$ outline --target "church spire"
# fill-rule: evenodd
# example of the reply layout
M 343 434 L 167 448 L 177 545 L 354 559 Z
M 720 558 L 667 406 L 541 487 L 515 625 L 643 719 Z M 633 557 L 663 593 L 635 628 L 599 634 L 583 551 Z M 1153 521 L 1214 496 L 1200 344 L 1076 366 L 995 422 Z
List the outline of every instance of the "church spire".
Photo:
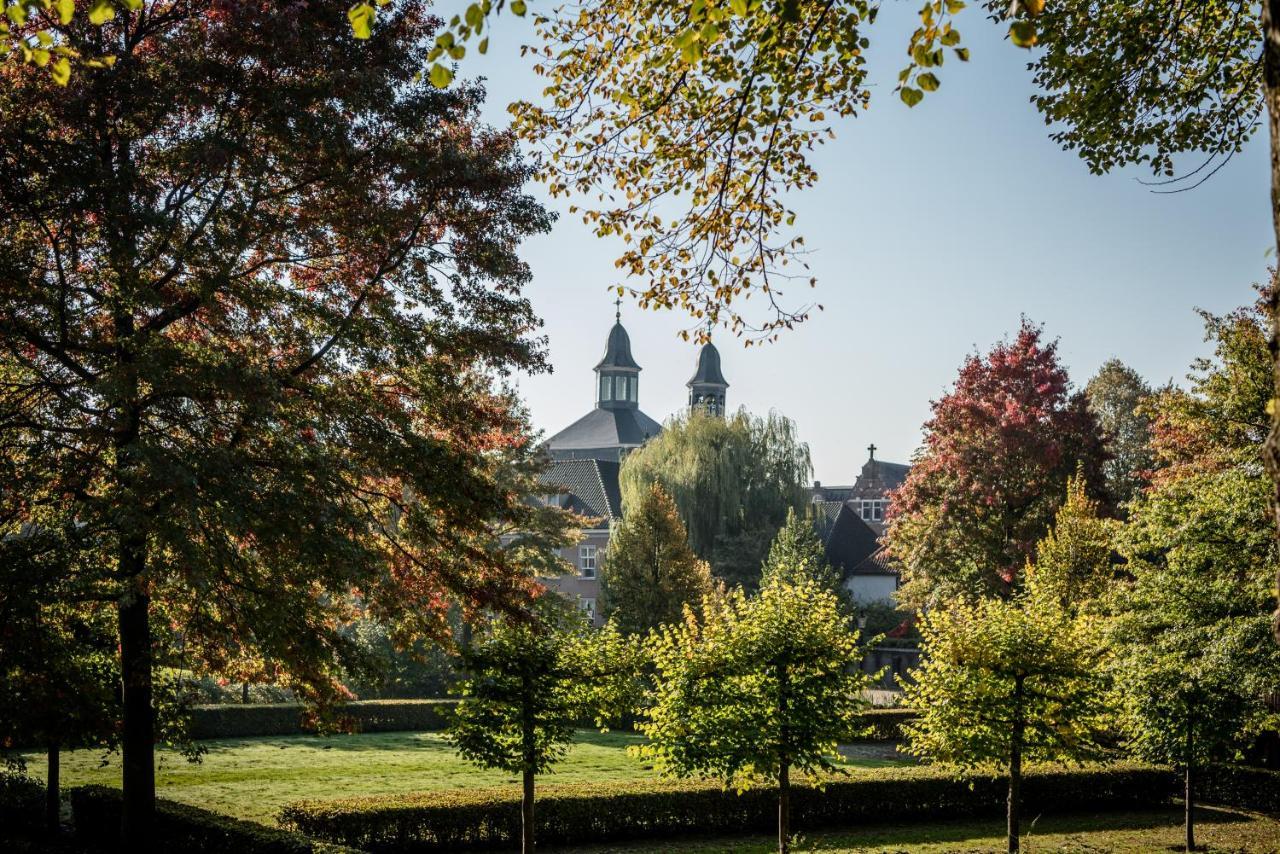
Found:
M 691 409 L 700 409 L 712 415 L 723 416 L 726 410 L 726 400 L 728 384 L 722 373 L 720 353 L 709 340 L 700 350 L 695 373 L 687 384 L 689 391 L 689 405 Z
M 611 409 L 638 409 L 638 376 L 641 369 L 632 356 L 629 335 L 620 322 L 620 297 L 615 303 L 615 323 L 609 333 L 604 356 L 594 369 L 597 375 L 596 389 L 596 408 Z

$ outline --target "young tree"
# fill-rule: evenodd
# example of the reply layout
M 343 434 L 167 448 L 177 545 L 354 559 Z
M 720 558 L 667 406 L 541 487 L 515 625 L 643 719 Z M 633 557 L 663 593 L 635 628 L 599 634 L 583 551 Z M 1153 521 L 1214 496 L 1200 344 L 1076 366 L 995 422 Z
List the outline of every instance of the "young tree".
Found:
M 1036 544 L 1034 564 L 1028 564 L 1027 575 L 1035 574 L 1040 592 L 1056 597 L 1064 609 L 1075 611 L 1098 602 L 1109 593 L 1115 581 L 1114 541 L 1118 533 L 1119 524 L 1100 515 L 1098 502 L 1089 498 L 1084 478 L 1077 474 L 1068 481 L 1066 499 L 1055 516 L 1052 529 Z
M 612 619 L 623 633 L 630 635 L 647 633 L 658 626 L 679 621 L 687 604 L 697 606 L 711 593 L 713 582 L 709 566 L 695 556 L 688 544 L 686 531 L 674 503 L 656 481 L 638 503 L 630 506 L 626 516 L 613 532 L 601 571 L 602 612 L 606 619 Z
M 1280 689 L 1280 651 L 1270 637 L 1269 618 L 1277 603 L 1272 581 L 1280 561 L 1269 522 L 1271 487 L 1261 461 L 1271 389 L 1265 306 L 1260 304 L 1220 317 L 1204 314 L 1208 339 L 1214 343 L 1215 357 L 1196 361 L 1190 390 L 1167 389 L 1154 400 L 1153 449 L 1158 465 L 1152 486 L 1133 506 L 1119 542 L 1133 580 L 1115 595 L 1112 645 L 1120 652 L 1118 672 L 1134 747 L 1141 755 L 1178 766 L 1186 774 L 1187 846 L 1194 846 L 1195 772 L 1204 762 L 1226 756 L 1249 731 L 1277 724 L 1264 698 Z
M 1151 389 L 1137 372 L 1114 357 L 1104 363 L 1085 388 L 1088 403 L 1104 435 L 1109 456 L 1103 465 L 1108 495 L 1114 504 L 1120 506 L 1132 501 L 1147 481 L 1147 474 L 1154 465 L 1149 446 L 1151 419 L 1146 405 L 1153 395 Z
M 754 587 L 773 536 L 782 525 L 789 509 L 803 509 L 812 469 L 807 445 L 797 440 L 794 422 L 774 412 L 762 419 L 742 411 L 724 418 L 695 411 L 672 419 L 662 433 L 625 458 L 620 472 L 623 506 L 629 511 L 657 481 L 673 499 L 688 531 L 689 542 L 695 553 L 710 564 L 714 575 L 728 583 Z
M 921 615 L 922 663 L 904 686 L 904 704 L 918 710 L 918 718 L 904 727 L 910 754 L 970 769 L 995 768 L 1008 776 L 1007 849 L 1016 853 L 1020 846 L 1022 764 L 1026 761 L 1082 761 L 1103 756 L 1101 742 L 1111 718 L 1103 669 L 1104 645 L 1095 624 L 1088 619 L 1068 614 L 1053 595 L 1041 595 L 1032 581 L 1027 591 L 1010 599 L 957 600 Z
M 528 532 L 512 549 L 528 552 L 563 541 L 558 511 L 530 506 L 534 457 L 525 418 L 493 384 L 511 370 L 544 368 L 529 304 L 518 294 L 529 273 L 514 253 L 521 237 L 546 228 L 550 218 L 521 188 L 527 174 L 510 136 L 476 126 L 481 90 L 468 85 L 442 92 L 415 80 L 438 23 L 420 0 L 399 1 L 384 17 L 378 42 L 357 42 L 329 4 L 300 4 L 244 22 L 222 1 L 137 5 L 100 25 L 76 18 L 63 34 L 84 55 L 114 55 L 111 68 L 82 68 L 63 87 L 36 66 L 0 66 L 0 350 L 26 374 L 0 386 L 1 442 L 19 461 L 8 484 L 33 519 L 53 506 L 102 549 L 109 586 L 100 604 L 116 610 L 123 698 L 124 833 L 132 846 L 147 846 L 154 800 L 154 668 L 170 623 L 181 632 L 189 660 L 213 671 L 254 656 L 276 661 L 285 684 L 317 703 L 341 697 L 338 678 L 357 651 L 341 629 L 359 607 L 419 635 L 443 634 L 452 607 L 513 609 L 531 593 L 526 560 L 498 544 L 505 527 Z
M 837 596 L 809 578 L 793 582 L 772 576 L 751 599 L 740 588 L 705 604 L 702 618 L 689 611 L 683 624 L 665 627 L 650 640 L 657 675 L 652 702 L 637 725 L 648 741 L 638 750 L 666 774 L 712 776 L 743 789 L 763 779 L 778 786 L 778 851 L 785 854 L 790 846 L 790 789 L 792 772 L 811 775 L 835 769 L 837 743 L 853 733 L 869 678 L 858 669 L 862 658 L 856 630 L 851 632 Z
M 812 519 L 807 515 L 797 514 L 794 508 L 789 508 L 785 522 L 773 540 L 763 566 L 761 584 L 768 584 L 773 578 L 796 585 L 809 579 L 839 596 L 843 596 L 840 575 L 827 561 L 824 547 L 818 537 Z
M 923 445 L 904 484 L 894 496 L 887 534 L 889 547 L 903 564 L 905 599 L 919 605 L 952 595 L 990 595 L 1019 589 L 1020 571 L 1066 497 L 1064 486 L 1078 471 L 1090 495 L 1102 494 L 1104 452 L 1101 434 L 1082 394 L 1072 392 L 1067 372 L 1059 362 L 1056 343 L 1042 341 L 1042 329 L 1025 320 L 1014 340 L 997 344 L 986 356 L 973 355 L 963 364 L 953 390 L 934 403 Z
M 600 725 L 629 711 L 635 698 L 639 664 L 638 647 L 624 638 L 611 623 L 596 631 L 558 602 L 547 600 L 524 619 L 494 619 L 462 651 L 465 673 L 460 685 L 461 700 L 447 735 L 463 756 L 479 765 L 519 775 L 522 780 L 522 853 L 529 854 L 535 847 L 535 786 L 537 775 L 547 772 L 563 756 L 579 722 L 593 717 Z

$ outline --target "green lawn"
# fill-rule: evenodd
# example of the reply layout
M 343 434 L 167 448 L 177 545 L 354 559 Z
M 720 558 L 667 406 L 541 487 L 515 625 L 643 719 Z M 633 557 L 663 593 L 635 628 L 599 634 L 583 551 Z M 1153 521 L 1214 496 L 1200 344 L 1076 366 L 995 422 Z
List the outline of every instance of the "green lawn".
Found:
M 192 764 L 173 752 L 161 751 L 157 762 L 158 796 L 270 824 L 282 805 L 299 799 L 323 799 L 517 783 L 515 779 L 502 773 L 481 770 L 461 759 L 439 733 L 390 733 L 380 734 L 244 738 L 202 742 L 209 749 L 200 764 Z M 656 775 L 648 765 L 627 755 L 626 748 L 640 739 L 631 733 L 598 733 L 585 731 L 579 734 L 565 759 L 544 781 L 550 783 L 582 783 L 595 781 L 651 778 Z M 65 787 L 88 784 L 120 785 L 119 755 L 104 758 L 99 751 L 68 752 L 63 758 L 62 780 Z M 849 764 L 862 767 L 899 764 L 882 750 L 851 749 Z M 43 777 L 43 756 L 28 756 L 30 772 Z
M 1180 851 L 1182 839 L 1181 811 L 1122 813 L 1049 818 L 1038 821 L 1022 841 L 1023 852 L 1089 852 L 1093 854 L 1131 854 Z M 998 820 L 964 821 L 880 827 L 803 835 L 793 850 L 848 854 L 994 854 L 1005 851 L 1004 822 Z M 1280 822 L 1254 815 L 1204 808 L 1196 838 L 1204 852 L 1263 854 L 1280 852 Z M 764 837 L 742 837 L 729 839 L 669 840 L 639 844 L 567 848 L 575 854 L 736 854 L 764 854 L 776 850 L 776 840 Z

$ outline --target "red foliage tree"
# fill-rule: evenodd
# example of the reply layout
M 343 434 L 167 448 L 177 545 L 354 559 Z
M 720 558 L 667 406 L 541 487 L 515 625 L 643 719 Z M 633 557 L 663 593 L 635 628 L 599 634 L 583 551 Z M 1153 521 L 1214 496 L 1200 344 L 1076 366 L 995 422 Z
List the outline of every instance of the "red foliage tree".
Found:
M 1044 342 L 1042 328 L 1025 319 L 1015 339 L 997 344 L 986 356 L 973 355 L 964 362 L 953 390 L 932 404 L 932 417 L 925 425 L 926 439 L 906 481 L 893 496 L 887 537 L 891 550 L 904 565 L 904 598 L 920 605 L 941 596 L 1002 594 L 1016 587 L 1025 561 L 1048 529 L 1065 496 L 1068 477 L 1081 470 L 1092 495 L 1103 498 L 1102 464 L 1106 458 L 1101 432 L 1082 392 L 1075 392 L 1058 358 L 1056 342 Z

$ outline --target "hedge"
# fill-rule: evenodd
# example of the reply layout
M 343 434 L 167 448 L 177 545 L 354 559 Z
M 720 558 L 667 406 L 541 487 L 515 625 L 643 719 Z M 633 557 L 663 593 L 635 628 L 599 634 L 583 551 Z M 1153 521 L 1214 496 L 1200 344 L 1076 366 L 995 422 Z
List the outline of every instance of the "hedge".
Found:
M 45 787 L 42 782 L 19 773 L 0 772 L 0 829 L 31 829 L 43 826 Z
M 865 711 L 861 716 L 865 731 L 856 734 L 856 740 L 883 741 L 902 741 L 904 737 L 901 729 L 902 725 L 915 719 L 918 715 L 914 710 L 901 708 L 878 708 Z
M 304 706 L 296 703 L 204 705 L 193 707 L 191 715 L 191 738 L 200 739 L 295 735 L 318 731 Z M 443 729 L 457 701 L 453 700 L 372 700 L 347 703 L 336 710 L 337 718 L 344 723 L 343 728 L 361 732 L 432 731 Z
M 656 781 L 547 787 L 538 796 L 536 835 L 540 843 L 557 846 L 684 834 L 731 834 L 772 831 L 776 826 L 776 789 L 752 789 L 740 795 L 709 782 Z M 291 803 L 280 813 L 280 823 L 315 837 L 375 852 L 443 851 L 517 844 L 520 837 L 520 808 L 518 787 L 425 793 L 402 796 Z M 893 821 L 916 821 L 1003 814 L 1007 792 L 1005 780 L 979 776 L 958 779 L 937 768 L 861 770 L 847 777 L 834 777 L 821 789 L 805 786 L 793 787 L 793 827 L 807 831 L 824 826 Z M 1025 813 L 1028 817 L 1049 809 L 1059 812 L 1144 808 L 1168 803 L 1177 790 L 1177 779 L 1167 771 L 1148 766 L 1120 765 L 1103 768 L 1039 770 L 1027 776 L 1024 787 Z
M 1202 772 L 1200 776 L 1197 799 L 1206 803 L 1222 805 L 1264 814 L 1280 819 L 1280 772 L 1271 770 L 1235 765 L 1215 765 Z
M 270 827 L 238 819 L 192 806 L 158 799 L 156 803 L 155 831 L 162 850 L 179 851 L 185 854 L 218 854 L 229 852 L 240 854 L 338 854 L 353 850 L 327 842 L 311 840 L 299 833 Z M 90 845 L 101 845 L 104 839 L 111 839 L 119 833 L 123 796 L 119 789 L 101 786 L 85 786 L 69 790 L 76 836 Z

